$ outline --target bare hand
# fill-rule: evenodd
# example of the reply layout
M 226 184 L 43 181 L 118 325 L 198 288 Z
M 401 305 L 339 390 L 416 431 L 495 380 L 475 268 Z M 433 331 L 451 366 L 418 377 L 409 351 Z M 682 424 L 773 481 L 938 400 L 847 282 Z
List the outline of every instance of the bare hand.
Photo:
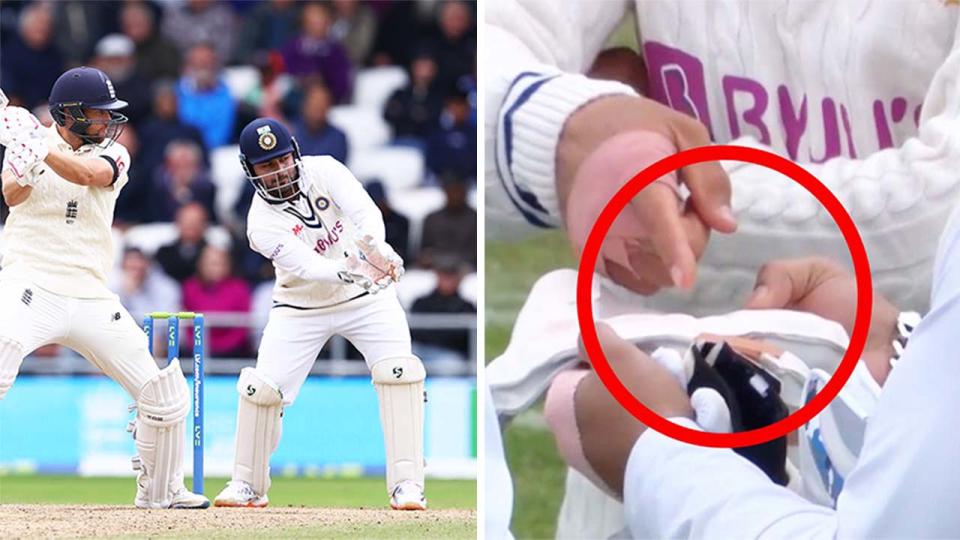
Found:
M 753 293 L 745 307 L 752 309 L 792 309 L 812 313 L 839 323 L 850 333 L 853 329 L 858 295 L 855 278 L 837 263 L 822 257 L 804 258 L 773 261 L 763 266 L 759 271 Z M 893 354 L 892 342 L 896 336 L 896 327 L 899 310 L 875 290 L 869 331 L 862 359 L 875 379 L 882 385 L 891 369 L 889 361 Z
M 571 240 L 579 255 L 587 235 L 602 207 L 629 179 L 652 163 L 675 152 L 711 144 L 708 131 L 698 120 L 643 97 L 612 96 L 598 99 L 572 115 L 563 129 L 557 153 L 557 183 L 559 199 Z M 601 249 L 601 271 L 622 285 L 642 294 L 651 294 L 666 286 L 692 287 L 696 278 L 696 264 L 706 246 L 710 230 L 726 233 L 735 232 L 736 222 L 730 208 L 730 180 L 717 162 L 708 162 L 681 168 L 678 177 L 670 176 L 649 186 L 636 196 L 618 219 L 620 231 L 627 231 L 619 243 L 612 240 Z M 680 182 L 691 192 L 687 205 L 680 204 L 674 188 Z

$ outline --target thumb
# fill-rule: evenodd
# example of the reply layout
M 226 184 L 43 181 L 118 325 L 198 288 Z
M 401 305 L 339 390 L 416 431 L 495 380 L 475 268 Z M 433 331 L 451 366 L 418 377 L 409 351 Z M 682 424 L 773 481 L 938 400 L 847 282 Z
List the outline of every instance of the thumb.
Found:
M 788 265 L 775 262 L 764 265 L 758 273 L 753 292 L 745 307 L 749 309 L 774 309 L 783 308 L 793 303 L 798 292 L 794 285 L 794 278 Z
M 691 406 L 695 413 L 696 421 L 705 431 L 717 433 L 730 433 L 732 429 L 732 422 L 729 409 L 723 398 L 715 389 L 708 387 L 701 387 L 694 391 L 691 397 Z

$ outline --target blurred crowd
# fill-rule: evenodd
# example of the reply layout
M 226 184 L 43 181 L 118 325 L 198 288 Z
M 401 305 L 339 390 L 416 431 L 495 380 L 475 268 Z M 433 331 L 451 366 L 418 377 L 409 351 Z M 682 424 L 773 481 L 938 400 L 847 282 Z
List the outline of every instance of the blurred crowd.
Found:
M 469 290 L 477 260 L 476 167 L 476 4 L 454 0 L 386 1 L 333 0 L 329 2 L 168 0 L 107 2 L 0 2 L 0 85 L 14 104 L 29 108 L 46 124 L 52 123 L 46 101 L 53 83 L 64 70 L 80 65 L 96 66 L 110 76 L 130 120 L 118 139 L 131 153 L 130 179 L 117 204 L 115 223 L 119 249 L 113 287 L 134 316 L 154 310 L 188 310 L 206 312 L 267 313 L 274 276 L 269 261 L 248 249 L 244 222 L 254 191 L 240 169 L 236 144 L 241 127 L 257 116 L 276 117 L 292 129 L 305 155 L 332 155 L 353 170 L 384 214 L 388 242 L 405 259 L 411 286 L 401 282 L 401 299 L 412 313 L 475 313 L 475 291 Z M 207 341 L 212 356 L 249 356 L 255 352 L 257 329 L 213 328 Z M 413 331 L 418 346 L 428 353 L 468 356 L 466 330 Z M 10 211 L 0 201 L 0 226 Z

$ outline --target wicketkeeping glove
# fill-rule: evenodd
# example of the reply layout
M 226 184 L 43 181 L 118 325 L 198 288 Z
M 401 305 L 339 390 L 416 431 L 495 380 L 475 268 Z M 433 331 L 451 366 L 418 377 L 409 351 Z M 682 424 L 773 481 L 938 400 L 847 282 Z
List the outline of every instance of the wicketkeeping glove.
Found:
M 378 281 L 379 277 L 388 276 L 394 282 L 398 282 L 404 272 L 403 261 L 396 253 L 388 243 L 384 242 L 377 242 L 371 235 L 368 235 L 356 241 L 356 245 L 359 251 L 359 258 L 368 265 L 374 268 L 379 274 L 373 281 Z

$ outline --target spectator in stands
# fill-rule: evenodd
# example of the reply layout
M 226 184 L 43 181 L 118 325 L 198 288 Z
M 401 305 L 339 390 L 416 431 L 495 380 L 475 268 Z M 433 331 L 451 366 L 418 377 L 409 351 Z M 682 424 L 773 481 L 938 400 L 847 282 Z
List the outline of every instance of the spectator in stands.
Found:
M 377 31 L 377 20 L 372 10 L 358 0 L 333 0 L 332 4 L 335 15 L 335 20 L 331 30 L 331 37 L 337 41 L 343 44 L 353 65 L 362 66 L 371 50 Z
M 121 22 L 122 32 L 135 43 L 137 68 L 151 82 L 162 78 L 174 79 L 180 74 L 180 54 L 177 48 L 156 31 L 155 18 L 153 11 L 143 3 L 135 2 L 124 3 L 121 13 Z
M 114 30 L 116 18 L 115 12 L 116 4 L 111 2 L 51 2 L 53 18 L 53 39 L 67 68 L 85 64 L 94 53 L 94 46 L 99 38 Z
M 410 64 L 410 82 L 407 87 L 396 90 L 389 99 L 385 107 L 384 117 L 394 130 L 395 143 L 414 146 L 422 150 L 425 150 L 425 140 L 437 124 L 443 107 L 443 96 L 435 83 L 437 71 L 436 63 L 432 55 L 423 49 Z
M 35 3 L 27 6 L 22 10 L 19 20 L 18 35 L 12 37 L 4 48 L 0 65 L 0 78 L 3 82 L 3 89 L 14 105 L 24 106 L 29 109 L 46 102 L 52 85 L 63 71 L 62 57 L 53 43 L 53 20 L 50 6 L 44 3 Z
M 181 53 L 187 54 L 198 45 L 205 44 L 213 47 L 218 58 L 225 62 L 233 52 L 234 28 L 234 15 L 227 2 L 204 0 L 187 0 L 186 2 L 168 7 L 165 13 L 163 23 L 163 34 L 180 49 Z
M 210 150 L 229 143 L 233 134 L 237 105 L 222 77 L 220 61 L 214 48 L 206 44 L 199 44 L 189 49 L 183 75 L 177 86 L 178 110 L 180 119 L 186 123 L 194 126 L 201 132 L 206 146 Z
M 373 180 L 366 184 L 366 190 L 371 198 L 380 210 L 384 221 L 386 236 L 385 240 L 404 261 L 408 261 L 409 250 L 409 220 L 394 210 L 388 203 L 383 185 L 379 180 Z
M 172 221 L 180 208 L 191 203 L 197 203 L 203 206 L 211 221 L 217 222 L 214 205 L 216 189 L 203 165 L 201 150 L 196 144 L 186 141 L 173 141 L 166 147 L 164 166 L 155 173 L 149 204 L 152 221 L 168 222 Z
M 218 247 L 208 245 L 202 251 L 195 276 L 186 280 L 183 284 L 183 301 L 184 309 L 189 311 L 209 313 L 223 312 L 249 314 L 252 300 L 250 286 L 243 280 L 232 275 L 232 265 L 228 252 Z M 215 357 L 247 357 L 251 354 L 248 328 L 211 328 L 207 344 L 211 355 Z
M 178 239 L 173 243 L 162 247 L 158 250 L 155 258 L 167 275 L 181 283 L 188 278 L 195 274 L 200 253 L 206 245 L 204 234 L 207 228 L 207 213 L 203 206 L 197 203 L 190 203 L 179 209 L 176 218 L 176 224 L 178 231 Z
M 431 267 L 437 254 L 445 253 L 458 255 L 461 261 L 468 263 L 475 269 L 476 265 L 477 231 L 477 212 L 467 204 L 466 196 L 467 192 L 466 184 L 453 172 L 445 174 L 442 178 L 446 201 L 445 206 L 439 210 L 428 215 L 424 221 L 421 246 L 421 266 Z
M 92 61 L 92 65 L 102 70 L 110 79 L 118 96 L 122 96 L 129 104 L 123 111 L 133 125 L 140 126 L 142 121 L 146 118 L 150 111 L 150 84 L 147 78 L 136 69 L 135 46 L 130 38 L 122 34 L 110 34 L 100 39 L 96 46 L 96 55 Z
M 415 300 L 410 311 L 417 314 L 441 314 L 476 313 L 476 307 L 459 296 L 459 288 L 463 275 L 463 264 L 456 255 L 445 254 L 436 256 L 434 268 L 438 283 L 433 293 Z M 469 357 L 469 330 L 417 328 L 411 332 L 415 353 L 427 362 L 443 359 L 451 353 L 456 353 L 461 360 Z
M 438 13 L 438 25 L 441 32 L 428 42 L 437 55 L 438 73 L 438 82 L 441 88 L 446 88 L 456 83 L 459 78 L 472 72 L 476 55 L 476 40 L 473 21 L 473 15 L 470 8 L 465 2 L 458 0 L 450 0 L 440 5 Z
M 332 97 L 328 88 L 322 84 L 316 83 L 307 87 L 303 99 L 301 118 L 295 122 L 293 131 L 304 155 L 329 155 L 346 164 L 348 156 L 348 145 L 346 136 L 343 131 L 328 123 L 329 110 L 332 104 Z
M 426 165 L 436 176 L 446 171 L 453 171 L 463 178 L 473 180 L 476 176 L 476 127 L 470 123 L 470 108 L 466 95 L 459 87 L 455 87 L 445 100 L 444 110 L 437 125 L 427 140 Z
M 419 12 L 427 4 L 415 2 L 405 2 L 401 1 L 386 4 L 385 11 L 380 19 L 372 52 L 368 63 L 375 66 L 399 65 L 403 66 L 408 65 L 412 58 L 417 44 L 425 28 Z M 426 19 L 431 22 L 432 16 Z
M 142 144 L 138 164 L 146 177 L 152 178 L 157 168 L 162 165 L 167 146 L 171 141 L 180 140 L 193 142 L 203 149 L 204 163 L 209 164 L 209 159 L 201 133 L 197 128 L 181 121 L 178 116 L 178 101 L 175 84 L 171 81 L 163 80 L 153 84 L 153 114 L 144 123 L 139 133 Z
M 138 320 L 148 313 L 155 311 L 163 311 L 174 312 L 181 310 L 181 290 L 178 283 L 154 267 L 153 261 L 138 248 L 128 248 L 124 250 L 121 266 L 121 272 L 111 288 L 117 293 L 123 306 Z
M 300 6 L 293 0 L 270 0 L 256 5 L 249 13 L 245 15 L 240 39 L 237 40 L 233 58 L 237 63 L 246 64 L 255 62 L 270 51 L 278 49 L 288 42 L 296 37 L 300 15 Z
M 330 6 L 326 4 L 312 3 L 304 6 L 302 10 L 302 25 L 300 35 L 286 44 L 281 50 L 289 74 L 300 78 L 313 74 L 319 74 L 330 90 L 336 104 L 349 101 L 351 93 L 352 77 L 350 61 L 343 46 L 331 38 L 330 33 L 333 17 Z

